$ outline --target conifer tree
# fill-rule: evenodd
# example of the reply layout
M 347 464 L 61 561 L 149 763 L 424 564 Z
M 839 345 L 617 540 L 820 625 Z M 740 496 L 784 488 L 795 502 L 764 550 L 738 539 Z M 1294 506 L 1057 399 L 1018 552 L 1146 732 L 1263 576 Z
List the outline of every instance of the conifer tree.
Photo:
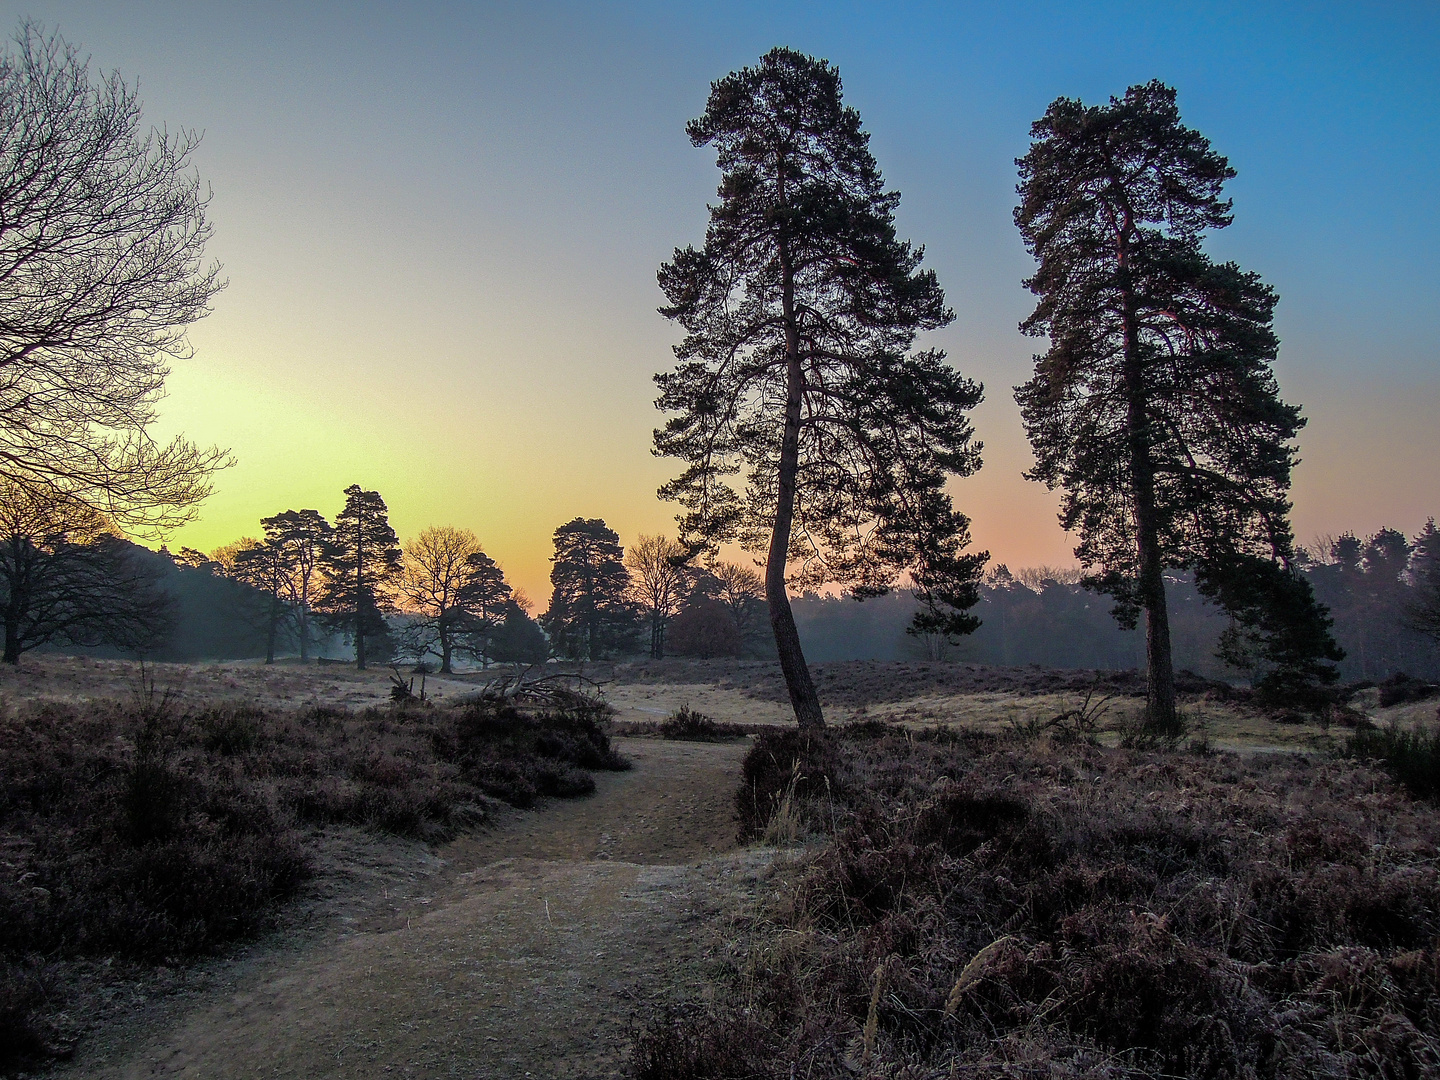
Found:
M 787 592 L 787 568 L 794 584 L 840 583 L 859 597 L 881 595 L 907 573 L 929 566 L 935 599 L 974 603 L 973 585 L 986 556 L 963 556 L 969 521 L 952 509 L 943 484 L 978 469 L 980 450 L 965 414 L 981 400 L 981 387 L 950 368 L 939 350 L 911 351 L 917 332 L 945 326 L 953 317 L 933 271 L 921 269 L 923 250 L 897 238 L 894 217 L 900 194 L 886 189 L 857 112 L 843 104 L 840 74 L 825 61 L 777 47 L 759 61 L 714 83 L 704 114 L 686 129 L 695 146 L 714 145 L 723 175 L 702 249 L 679 248 L 658 275 L 668 302 L 660 311 L 686 330 L 674 370 L 657 376 L 660 409 L 672 414 L 655 438 L 656 453 L 685 461 L 685 471 L 660 492 L 683 506 L 682 539 L 695 552 L 738 538 L 750 550 L 767 552 L 765 587 L 771 624 L 795 714 L 802 729 L 823 727 L 822 710 L 802 652 Z M 948 628 L 961 632 L 973 624 L 956 611 Z
M 330 523 L 318 512 L 312 509 L 286 511 L 261 520 L 266 542 L 281 553 L 287 572 L 284 582 L 285 594 L 295 616 L 302 663 L 309 659 L 310 617 L 321 590 L 324 563 L 332 534 Z
M 466 614 L 465 632 L 459 643 L 464 651 L 488 665 L 491 659 L 495 636 L 504 624 L 515 602 L 515 592 L 505 578 L 501 567 L 484 551 L 472 554 L 466 561 L 465 580 L 460 592 L 460 606 Z
M 1440 642 L 1440 534 L 1434 519 L 1430 518 L 1421 532 L 1415 537 L 1410 568 L 1415 596 L 1407 611 L 1410 627 Z
M 1166 569 L 1194 569 L 1202 591 L 1241 617 L 1245 637 L 1293 675 L 1333 680 L 1336 650 L 1325 613 L 1294 569 L 1288 493 L 1301 410 L 1281 401 L 1271 367 L 1279 345 L 1271 324 L 1276 295 L 1257 275 L 1211 261 L 1200 248 L 1204 232 L 1231 224 L 1231 203 L 1220 196 L 1234 170 L 1200 133 L 1181 125 L 1174 90 L 1155 80 L 1099 107 L 1060 97 L 1033 126 L 1031 150 L 1021 159 L 1016 222 L 1039 267 L 1026 284 L 1040 299 L 1022 330 L 1049 338 L 1049 352 L 1037 358 L 1034 378 L 1016 393 L 1037 461 L 1029 476 L 1064 492 L 1060 522 L 1081 537 L 1075 554 L 1116 601 L 1116 616 L 1130 627 L 1146 614 L 1149 723 L 1160 733 L 1176 730 L 1175 693 L 1164 576 Z
M 280 625 L 292 611 L 287 604 L 291 572 L 285 549 L 268 538 L 253 545 L 244 547 L 234 553 L 231 570 L 233 576 L 265 595 L 266 603 L 263 618 L 265 626 L 266 648 L 265 664 L 274 664 Z
M 577 659 L 596 660 L 628 646 L 634 636 L 635 614 L 627 598 L 631 583 L 618 535 L 600 519 L 576 518 L 555 530 L 551 580 L 553 588 L 550 606 L 540 621 L 557 654 Z
M 355 642 L 357 670 L 367 668 L 367 638 L 384 636 L 386 629 L 382 613 L 390 607 L 390 588 L 401 567 L 402 554 L 398 539 L 388 520 L 388 508 L 377 491 L 364 491 L 359 485 L 352 485 L 345 490 L 346 504 L 336 518 L 325 560 L 327 575 L 320 605 L 333 624 L 349 631 Z

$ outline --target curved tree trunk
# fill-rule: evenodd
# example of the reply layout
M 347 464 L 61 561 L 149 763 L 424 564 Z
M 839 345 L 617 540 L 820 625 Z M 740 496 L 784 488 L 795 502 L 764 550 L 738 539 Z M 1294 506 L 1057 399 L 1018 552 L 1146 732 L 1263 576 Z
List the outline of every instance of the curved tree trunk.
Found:
M 798 470 L 799 439 L 804 376 L 799 357 L 799 342 L 794 313 L 794 277 L 787 244 L 781 239 L 780 260 L 782 275 L 782 299 L 786 324 L 787 388 L 784 429 L 779 464 L 776 516 L 766 564 L 766 596 L 781 667 L 801 731 L 823 729 L 825 725 L 818 695 L 804 658 L 786 588 L 785 574 L 791 537 Z
M 1134 493 L 1140 597 L 1146 613 L 1147 686 L 1147 726 L 1161 734 L 1176 731 L 1177 719 L 1172 651 L 1155 501 L 1153 464 L 1150 456 L 1149 423 L 1134 299 L 1127 283 L 1123 286 L 1124 370 L 1128 414 L 1127 421 L 1130 460 Z M 1122 280 L 1125 273 L 1126 250 L 1122 243 L 1120 257 Z

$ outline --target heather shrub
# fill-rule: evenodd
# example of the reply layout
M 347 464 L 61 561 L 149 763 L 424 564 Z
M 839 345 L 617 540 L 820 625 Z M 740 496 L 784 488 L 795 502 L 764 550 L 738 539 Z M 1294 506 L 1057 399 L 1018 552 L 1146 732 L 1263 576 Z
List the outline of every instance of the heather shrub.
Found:
M 32 958 L 21 961 L 0 959 L 0 1068 L 62 1055 L 69 1047 L 61 1040 L 46 1016 L 46 1007 L 52 992 L 46 970 Z
M 719 722 L 684 705 L 670 717 L 659 724 L 659 733 L 662 738 L 681 741 L 722 742 L 745 737 L 747 728 L 736 724 Z
M 1345 751 L 1347 756 L 1375 762 L 1418 798 L 1434 800 L 1440 796 L 1440 728 L 1428 728 L 1418 725 L 1407 730 L 1392 724 L 1382 727 L 1358 728 L 1346 742 Z
M 834 786 L 837 760 L 831 736 L 826 733 L 803 733 L 793 728 L 779 728 L 758 734 L 743 760 L 741 785 L 735 796 L 740 839 L 744 841 L 763 836 L 773 817 L 783 808 L 807 806 Z
M 1440 686 L 1435 683 L 1411 677 L 1403 672 L 1397 672 L 1378 684 L 1378 701 L 1381 708 L 1427 700 L 1440 695 Z
M 774 901 L 752 928 L 723 1005 L 659 1018 L 637 1041 L 635 1075 L 658 1079 L 698 1076 L 902 1076 L 916 1080 L 964 1075 L 1151 1077 L 1440 1076 L 1440 872 L 1440 828 L 1432 811 L 1352 763 L 1272 756 L 1188 755 L 933 732 L 841 731 L 816 739 L 779 731 L 748 757 L 739 805 L 759 807 L 746 826 L 753 836 L 787 782 L 824 841 L 788 863 Z M 829 786 L 793 783 L 796 775 L 828 777 Z
M 488 702 L 457 709 L 348 711 L 322 708 L 284 712 L 229 705 L 186 714 L 174 700 L 148 690 L 126 704 L 37 705 L 0 720 L 0 1049 L 0 1069 L 64 1045 L 51 1020 L 66 1005 L 64 983 L 43 974 L 86 959 L 119 958 L 137 965 L 180 962 L 260 933 L 313 873 L 304 826 L 346 825 L 438 842 L 487 819 L 497 800 L 528 807 L 538 796 L 571 797 L 594 790 L 590 769 L 626 767 L 602 728 L 603 711 L 589 706 L 532 713 Z

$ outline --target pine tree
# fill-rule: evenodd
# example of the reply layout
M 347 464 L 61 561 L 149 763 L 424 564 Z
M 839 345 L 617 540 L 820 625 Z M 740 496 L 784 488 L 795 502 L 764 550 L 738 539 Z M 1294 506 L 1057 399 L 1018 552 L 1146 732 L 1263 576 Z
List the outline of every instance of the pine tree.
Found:
M 1407 610 L 1408 621 L 1411 628 L 1440 642 L 1440 534 L 1434 519 L 1430 518 L 1421 532 L 1415 537 L 1410 568 L 1413 583 L 1414 597 Z
M 1017 225 L 1039 267 L 1026 284 L 1040 298 L 1023 331 L 1049 337 L 1050 351 L 1037 358 L 1035 376 L 1015 392 L 1037 461 L 1029 476 L 1064 492 L 1060 522 L 1081 536 L 1075 554 L 1116 602 L 1116 616 L 1127 626 L 1146 616 L 1149 721 L 1157 731 L 1173 731 L 1177 720 L 1164 576 L 1167 569 L 1193 568 L 1203 592 L 1224 604 L 1243 605 L 1250 638 L 1272 643 L 1271 654 L 1325 679 L 1334 675 L 1323 661 L 1337 653 L 1321 610 L 1294 569 L 1288 494 L 1301 411 L 1281 401 L 1271 367 L 1279 345 L 1271 324 L 1277 295 L 1254 274 L 1209 260 L 1200 247 L 1204 233 L 1231 223 L 1231 203 L 1220 195 L 1234 171 L 1201 134 L 1181 125 L 1174 90 L 1158 82 L 1136 86 L 1104 107 L 1058 98 L 1032 129 L 1033 146 L 1021 160 Z M 1286 599 L 1272 617 L 1244 601 L 1243 583 L 1262 581 L 1269 596 Z
M 465 578 L 460 591 L 459 606 L 466 613 L 461 648 L 487 665 L 491 660 L 495 636 L 504 625 L 514 605 L 514 590 L 505 580 L 502 568 L 481 550 L 466 559 Z
M 551 580 L 553 589 L 550 607 L 540 621 L 557 653 L 576 659 L 595 660 L 628 646 L 635 632 L 635 614 L 627 599 L 630 581 L 619 536 L 600 519 L 576 518 L 555 530 Z
M 320 606 L 334 626 L 346 628 L 355 641 L 357 670 L 367 668 L 367 638 L 383 637 L 387 632 L 382 613 L 390 607 L 390 588 L 401 567 L 402 555 L 397 536 L 388 521 L 388 509 L 378 492 L 362 490 L 357 484 L 345 489 L 346 501 L 344 508 L 336 517 L 325 560 L 326 578 Z
M 323 567 L 333 530 L 324 517 L 313 509 L 287 511 L 261 520 L 266 543 L 280 552 L 286 567 L 285 593 L 296 620 L 302 662 L 309 660 L 310 616 L 321 590 Z
M 232 575 L 266 596 L 264 618 L 266 645 L 265 664 L 273 664 L 280 626 L 290 612 L 287 603 L 291 574 L 291 570 L 285 549 L 268 539 L 239 550 L 233 556 Z
M 705 113 L 687 128 L 695 146 L 714 145 L 723 175 L 702 250 L 678 249 L 658 277 L 669 304 L 660 310 L 686 330 L 674 370 L 657 376 L 660 409 L 673 414 L 655 437 L 656 453 L 685 461 L 685 471 L 660 492 L 683 506 L 682 539 L 697 552 L 737 538 L 751 550 L 767 552 L 765 586 L 771 624 L 795 714 L 803 728 L 822 727 L 823 713 L 800 646 L 787 591 L 787 567 L 799 565 L 794 584 L 840 583 L 859 596 L 878 596 L 929 558 L 935 573 L 954 577 L 933 595 L 974 602 L 966 580 L 977 577 L 985 556 L 959 556 L 968 539 L 968 521 L 953 511 L 943 489 L 948 476 L 971 474 L 981 463 L 966 412 L 981 401 L 981 387 L 950 369 L 939 350 L 911 352 L 917 332 L 943 327 L 953 318 L 934 273 L 920 268 L 924 251 L 896 238 L 894 216 L 900 194 L 886 189 L 857 112 L 843 104 L 839 73 L 826 62 L 778 47 L 760 61 L 713 84 Z

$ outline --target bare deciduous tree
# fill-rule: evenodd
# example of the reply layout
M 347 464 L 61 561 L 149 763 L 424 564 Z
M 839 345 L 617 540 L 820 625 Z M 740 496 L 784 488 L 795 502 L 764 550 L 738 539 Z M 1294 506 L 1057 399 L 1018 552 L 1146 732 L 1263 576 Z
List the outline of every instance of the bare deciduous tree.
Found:
M 714 582 L 714 598 L 725 607 L 733 622 L 742 647 L 753 641 L 763 633 L 767 617 L 764 599 L 765 591 L 763 578 L 753 567 L 718 560 L 707 569 Z
M 188 357 L 187 327 L 208 313 L 208 302 L 222 286 L 216 263 L 204 263 L 204 247 L 212 232 L 205 211 L 208 195 L 191 165 L 199 134 L 141 129 L 141 107 L 135 91 L 115 72 L 92 79 L 88 61 L 58 37 L 25 20 L 0 61 L 0 473 L 9 483 L 45 493 L 55 506 L 81 500 L 121 529 L 151 532 L 187 521 L 210 490 L 209 476 L 228 462 L 226 453 L 178 438 L 162 446 L 148 434 L 172 359 Z
M 470 641 L 503 618 L 503 609 L 510 593 L 498 566 L 485 553 L 473 531 L 446 526 L 424 529 L 405 549 L 400 588 L 403 606 L 418 618 L 419 652 L 439 651 L 442 672 L 451 673 L 453 653 L 459 648 L 483 654 L 483 644 Z
M 669 620 L 681 610 L 691 573 L 687 565 L 688 553 L 682 545 L 661 535 L 649 536 L 643 534 L 625 553 L 624 566 L 630 573 L 629 597 L 641 610 L 650 623 L 650 656 L 657 660 L 664 656 L 665 631 Z

